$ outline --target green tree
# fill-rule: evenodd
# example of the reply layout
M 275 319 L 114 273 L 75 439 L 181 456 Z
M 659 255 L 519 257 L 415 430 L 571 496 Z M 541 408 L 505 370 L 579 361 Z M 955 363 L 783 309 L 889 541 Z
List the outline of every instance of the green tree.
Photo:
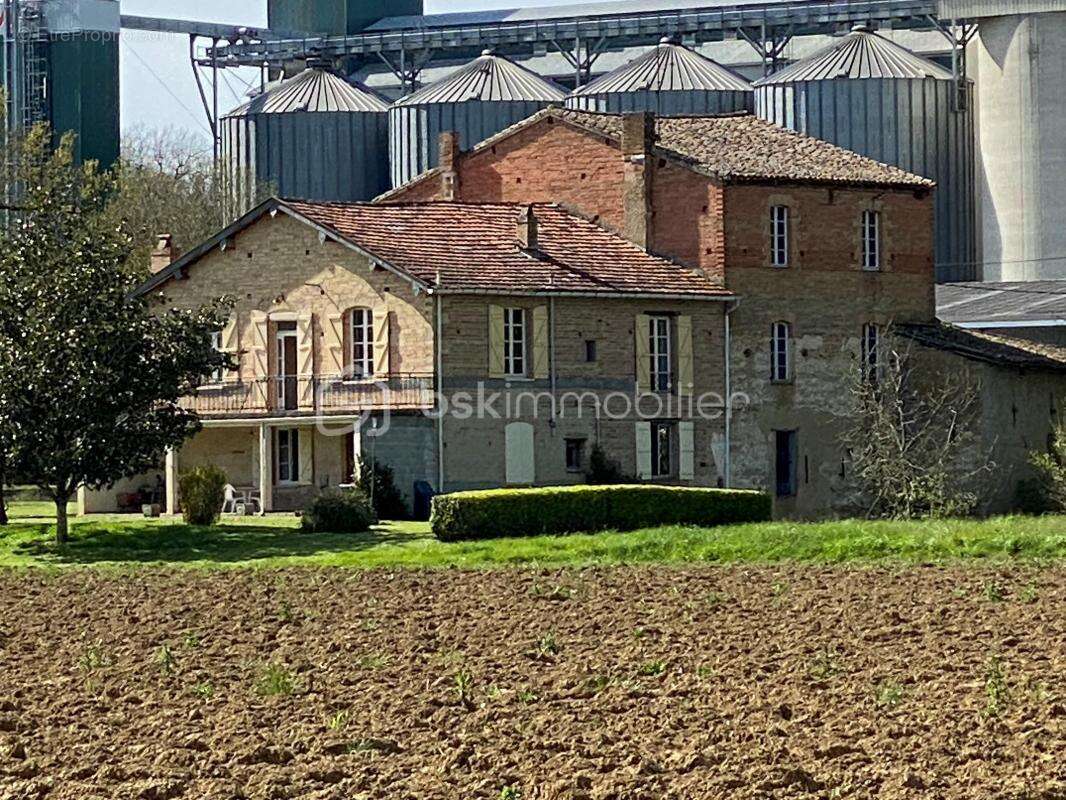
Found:
M 166 451 L 200 430 L 197 415 L 180 407 L 179 399 L 195 390 L 216 368 L 228 366 L 227 358 L 213 349 L 209 336 L 223 327 L 228 303 L 221 301 L 193 311 L 154 309 L 152 300 L 134 292 L 147 275 L 146 267 L 132 259 L 133 240 L 125 223 L 117 219 L 109 205 L 115 193 L 114 176 L 99 172 L 95 164 L 74 165 L 70 136 L 52 150 L 49 131 L 41 126 L 25 136 L 11 176 L 17 187 L 7 228 L 0 233 L 0 427 L 8 468 L 47 491 L 56 504 L 58 543 L 68 540 L 67 504 L 81 485 L 95 490 L 158 466 Z

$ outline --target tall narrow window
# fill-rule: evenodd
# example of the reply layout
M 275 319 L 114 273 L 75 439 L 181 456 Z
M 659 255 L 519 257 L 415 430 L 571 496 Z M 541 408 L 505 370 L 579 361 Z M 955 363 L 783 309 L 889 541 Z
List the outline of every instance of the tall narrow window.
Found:
M 276 433 L 276 462 L 277 482 L 282 484 L 299 482 L 299 431 L 295 429 L 278 429 Z
M 504 364 L 506 376 L 515 377 L 521 377 L 526 375 L 526 350 L 527 330 L 525 310 L 520 308 L 505 308 L 504 313 Z
M 663 422 L 656 422 L 651 424 L 651 443 L 652 451 L 651 455 L 652 477 L 661 478 L 670 476 L 673 472 L 672 443 L 672 424 Z
M 374 375 L 374 323 L 372 310 L 364 308 L 356 308 L 351 311 L 351 332 L 352 354 L 351 363 L 352 377 L 356 379 L 368 378 Z
M 771 263 L 773 267 L 784 268 L 789 266 L 789 206 L 778 205 L 771 208 Z
M 791 325 L 787 322 L 776 322 L 772 324 L 771 337 L 771 380 L 775 382 L 787 382 L 792 380 L 791 347 Z
M 880 246 L 881 230 L 881 215 L 879 211 L 868 210 L 863 212 L 862 223 L 863 258 L 862 265 L 864 270 L 877 271 L 881 269 L 881 250 Z
M 872 382 L 877 382 L 879 370 L 880 331 L 878 325 L 870 323 L 863 326 L 862 335 L 861 357 L 863 373 L 866 379 Z
M 672 386 L 671 321 L 668 316 L 651 316 L 649 320 L 649 336 L 650 374 L 651 390 L 658 392 L 669 392 Z

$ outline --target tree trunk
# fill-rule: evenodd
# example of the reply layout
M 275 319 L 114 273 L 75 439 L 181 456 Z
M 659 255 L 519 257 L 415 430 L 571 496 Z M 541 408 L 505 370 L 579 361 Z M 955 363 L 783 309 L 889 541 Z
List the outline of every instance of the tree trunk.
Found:
M 0 472 L 0 526 L 4 526 L 8 525 L 9 519 L 8 519 L 6 499 L 4 488 L 4 476 L 2 472 Z
M 56 542 L 61 545 L 66 544 L 69 540 L 68 510 L 69 495 L 65 495 L 55 494 L 56 512 Z

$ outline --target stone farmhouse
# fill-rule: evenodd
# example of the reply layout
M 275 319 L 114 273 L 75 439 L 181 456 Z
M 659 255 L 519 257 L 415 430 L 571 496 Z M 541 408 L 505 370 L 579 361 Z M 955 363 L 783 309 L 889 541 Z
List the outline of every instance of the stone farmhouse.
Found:
M 350 482 L 360 454 L 390 465 L 412 503 L 417 481 L 437 492 L 508 485 L 552 485 L 583 481 L 596 446 L 626 474 L 643 481 L 762 488 L 775 495 L 780 516 L 815 517 L 836 514 L 848 480 L 848 460 L 838 440 L 851 408 L 848 388 L 857 372 L 874 370 L 886 346 L 917 349 L 934 371 L 952 370 L 982 384 L 984 437 L 1003 479 L 988 508 L 1008 507 L 1030 450 L 1043 446 L 1056 421 L 1066 373 L 1064 350 L 937 324 L 933 262 L 933 182 L 745 115 L 656 119 L 651 114 L 608 115 L 549 108 L 463 153 L 452 134 L 442 135 L 440 166 L 369 204 L 340 205 L 273 199 L 155 274 L 142 289 L 175 306 L 232 294 L 238 305 L 217 346 L 238 356 L 240 367 L 189 399 L 205 419 L 205 431 L 168 459 L 162 474 L 169 510 L 177 509 L 176 475 L 188 466 L 215 462 L 235 484 L 257 491 L 265 510 L 299 509 L 317 490 Z M 81 498 L 85 512 L 113 510 L 119 497 L 152 476 Z

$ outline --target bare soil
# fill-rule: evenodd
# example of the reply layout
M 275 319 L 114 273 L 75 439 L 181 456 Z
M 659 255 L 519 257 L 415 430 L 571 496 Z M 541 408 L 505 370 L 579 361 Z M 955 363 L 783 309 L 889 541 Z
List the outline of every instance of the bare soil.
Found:
M 855 569 L 769 568 L 460 572 L 81 572 L 0 574 L 0 797 L 142 800 L 268 798 L 487 798 L 491 800 L 722 798 L 1066 798 L 1066 570 L 1060 567 Z

